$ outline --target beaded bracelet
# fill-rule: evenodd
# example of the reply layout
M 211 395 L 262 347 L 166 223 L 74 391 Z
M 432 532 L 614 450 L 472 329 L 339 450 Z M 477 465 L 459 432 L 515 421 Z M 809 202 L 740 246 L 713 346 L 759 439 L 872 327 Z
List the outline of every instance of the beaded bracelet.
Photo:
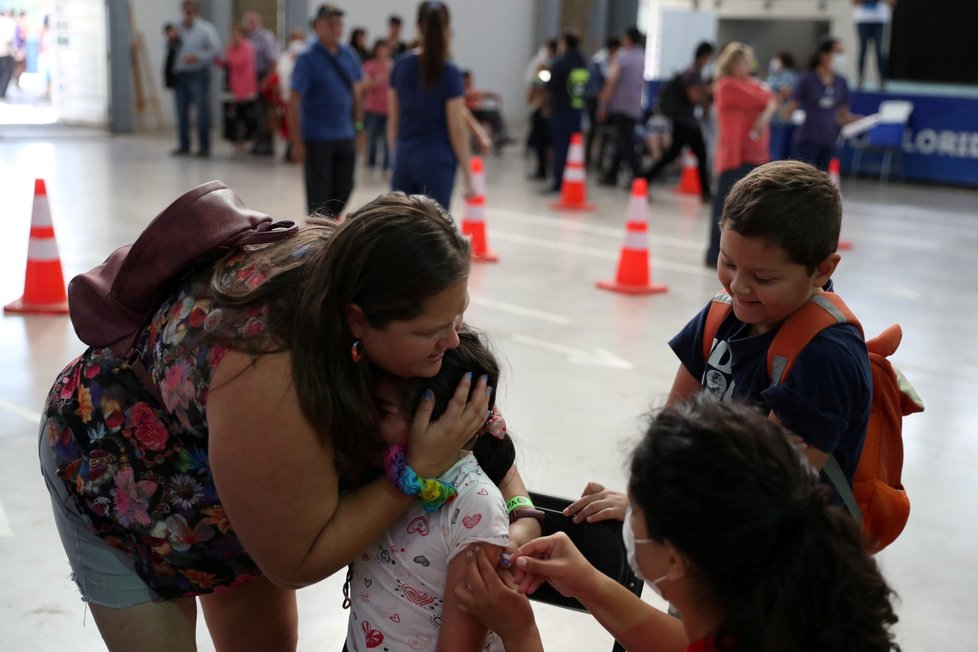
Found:
M 507 500 L 506 507 L 507 513 L 511 513 L 516 509 L 520 507 L 527 507 L 531 509 L 535 507 L 530 497 L 518 495 Z
M 422 478 L 407 464 L 404 446 L 398 445 L 389 447 L 385 455 L 385 470 L 390 480 L 398 490 L 409 496 L 418 495 L 422 506 L 425 512 L 434 512 L 446 503 L 451 501 L 456 497 L 457 493 L 455 486 L 437 479 Z

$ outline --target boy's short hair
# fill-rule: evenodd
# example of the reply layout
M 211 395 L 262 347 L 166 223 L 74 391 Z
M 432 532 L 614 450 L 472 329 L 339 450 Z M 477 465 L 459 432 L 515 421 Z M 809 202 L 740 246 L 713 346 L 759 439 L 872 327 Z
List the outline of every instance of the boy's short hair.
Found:
M 785 250 L 791 262 L 804 265 L 811 274 L 824 259 L 837 250 L 842 214 L 841 197 L 836 187 L 825 173 L 806 163 L 791 160 L 772 162 L 758 167 L 734 185 L 725 202 L 720 224 L 745 237 L 759 237 Z

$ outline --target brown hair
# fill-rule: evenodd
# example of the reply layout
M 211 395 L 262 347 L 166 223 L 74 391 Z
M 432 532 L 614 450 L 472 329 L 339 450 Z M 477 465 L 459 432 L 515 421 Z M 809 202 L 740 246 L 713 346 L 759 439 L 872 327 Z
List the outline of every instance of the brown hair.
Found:
M 212 292 L 223 304 L 240 306 L 268 304 L 268 338 L 259 343 L 239 342 L 238 347 L 254 354 L 291 350 L 293 378 L 302 412 L 333 450 L 339 472 L 354 474 L 365 468 L 367 453 L 376 443 L 369 364 L 354 364 L 349 354 L 353 339 L 345 313 L 351 303 L 361 307 L 371 327 L 383 330 L 390 322 L 409 320 L 421 314 L 423 302 L 468 277 L 470 253 L 468 241 L 461 235 L 451 217 L 433 200 L 424 196 L 393 193 L 380 196 L 349 216 L 340 227 L 325 218 L 311 218 L 295 237 L 253 252 L 255 269 L 263 270 L 264 280 L 255 289 L 222 282 L 221 262 L 213 275 Z
M 733 186 L 725 202 L 720 222 L 744 237 L 759 237 L 785 250 L 792 262 L 804 265 L 811 274 L 824 259 L 837 250 L 842 214 L 841 197 L 836 187 L 825 173 L 808 164 L 797 161 L 776 161 L 758 167 Z
M 793 447 L 783 429 L 751 406 L 716 401 L 702 392 L 689 401 L 663 410 L 651 418 L 646 434 L 633 453 L 628 489 L 635 507 L 642 510 L 650 539 L 670 542 L 690 564 L 692 577 L 707 603 L 718 609 L 719 627 L 715 633 L 719 650 L 735 649 L 762 652 L 888 652 L 899 649 L 889 628 L 898 621 L 891 603 L 893 593 L 867 550 L 859 527 L 845 509 L 831 504 L 829 492 Z
M 421 37 L 421 50 L 420 54 L 421 74 L 421 88 L 432 88 L 438 81 L 449 55 L 448 47 L 449 12 L 446 5 L 438 0 L 426 0 L 419 5 L 417 15 L 417 24 Z

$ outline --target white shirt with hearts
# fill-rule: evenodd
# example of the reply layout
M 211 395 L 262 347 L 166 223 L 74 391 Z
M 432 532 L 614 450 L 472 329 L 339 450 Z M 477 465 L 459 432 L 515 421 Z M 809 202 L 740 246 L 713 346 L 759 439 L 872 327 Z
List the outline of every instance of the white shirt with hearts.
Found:
M 426 514 L 418 503 L 407 511 L 354 562 L 349 594 L 351 606 L 346 646 L 349 651 L 436 650 L 446 587 L 447 568 L 450 562 L 470 544 L 482 542 L 506 547 L 509 542 L 507 512 L 502 494 L 480 468 L 474 456 L 470 452 L 439 478 L 454 484 L 458 492 L 455 499 L 434 513 Z M 502 651 L 501 641 L 490 633 L 485 650 Z

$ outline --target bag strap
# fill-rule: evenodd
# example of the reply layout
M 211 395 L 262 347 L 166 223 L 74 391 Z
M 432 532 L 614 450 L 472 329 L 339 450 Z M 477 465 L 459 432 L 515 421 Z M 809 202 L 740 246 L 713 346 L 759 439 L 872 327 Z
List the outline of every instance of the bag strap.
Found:
M 768 349 L 767 368 L 772 385 L 781 384 L 801 352 L 823 329 L 842 324 L 852 324 L 863 335 L 862 325 L 838 295 L 832 292 L 822 292 L 815 295 L 782 324 Z M 830 454 L 821 468 L 857 523 L 862 524 L 862 514 L 851 487 L 835 455 Z
M 822 468 L 831 483 L 842 499 L 845 506 L 857 523 L 862 525 L 862 513 L 852 490 L 838 461 L 834 455 L 829 455 Z
M 832 326 L 843 324 L 850 324 L 856 327 L 862 336 L 863 332 L 861 324 L 838 295 L 832 292 L 819 292 L 783 322 L 768 349 L 767 358 L 767 371 L 772 384 L 780 384 L 788 373 L 798 355 L 821 331 Z
M 712 349 L 713 343 L 723 322 L 732 310 L 732 297 L 725 292 L 719 292 L 714 296 L 708 309 L 702 339 L 702 344 L 704 365 L 709 358 Z
M 815 295 L 782 324 L 768 349 L 767 360 L 767 372 L 773 386 L 783 382 L 801 351 L 824 329 L 838 324 L 852 324 L 863 334 L 862 327 L 858 320 L 838 295 L 832 292 L 822 292 Z M 702 342 L 704 361 L 708 360 L 720 326 L 732 309 L 732 298 L 725 291 L 714 295 L 707 313 Z M 831 483 L 842 499 L 846 507 L 857 523 L 862 523 L 862 514 L 849 483 L 835 455 L 829 455 L 822 468 Z
M 353 81 L 346 73 L 343 69 L 338 60 L 339 54 L 343 52 L 343 48 L 340 44 L 336 57 L 331 55 L 323 48 L 319 48 L 324 58 L 329 62 L 343 82 L 345 87 L 352 96 L 353 94 Z

